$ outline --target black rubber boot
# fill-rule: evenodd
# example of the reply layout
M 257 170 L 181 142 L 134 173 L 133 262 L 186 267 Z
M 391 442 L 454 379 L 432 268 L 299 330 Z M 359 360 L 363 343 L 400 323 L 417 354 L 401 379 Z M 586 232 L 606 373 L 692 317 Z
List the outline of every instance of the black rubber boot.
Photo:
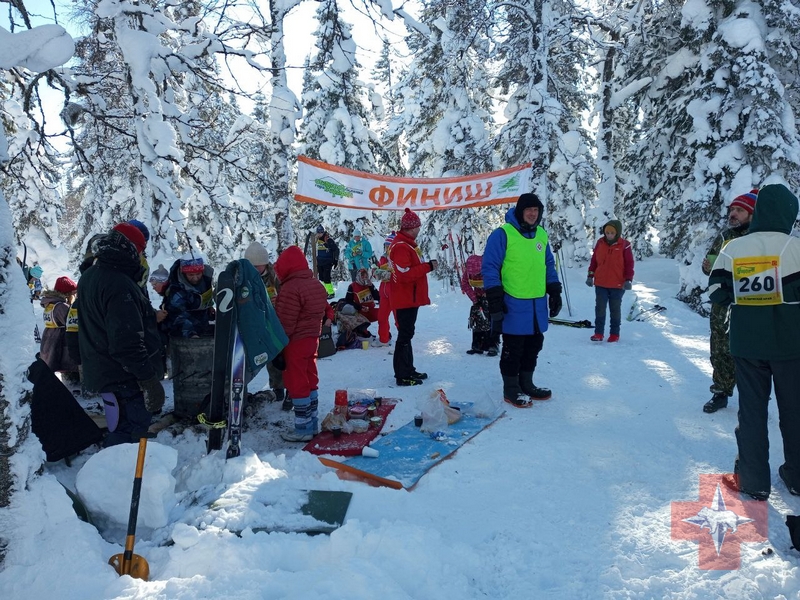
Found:
M 715 393 L 712 397 L 703 407 L 703 411 L 706 413 L 713 413 L 723 408 L 726 408 L 728 404 L 728 395 L 723 393 Z
M 519 384 L 523 393 L 535 400 L 546 400 L 552 397 L 551 390 L 546 388 L 540 388 L 534 385 L 532 380 L 533 378 L 533 372 L 520 372 L 519 377 Z

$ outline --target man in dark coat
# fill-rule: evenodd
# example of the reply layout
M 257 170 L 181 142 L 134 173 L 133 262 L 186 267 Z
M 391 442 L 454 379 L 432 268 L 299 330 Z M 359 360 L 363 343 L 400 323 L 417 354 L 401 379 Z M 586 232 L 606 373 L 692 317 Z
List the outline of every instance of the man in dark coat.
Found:
M 335 296 L 335 290 L 332 284 L 332 270 L 339 259 L 339 250 L 338 246 L 325 230 L 323 226 L 317 226 L 316 242 L 318 279 L 324 284 L 329 300 Z
M 162 353 L 155 312 L 138 283 L 142 278 L 140 256 L 145 247 L 145 238 L 135 226 L 123 222 L 97 242 L 96 262 L 85 271 L 78 284 L 78 339 L 86 391 L 102 393 L 109 431 L 104 445 L 108 446 L 136 441 L 147 432 L 153 413 L 160 412 L 164 402 Z

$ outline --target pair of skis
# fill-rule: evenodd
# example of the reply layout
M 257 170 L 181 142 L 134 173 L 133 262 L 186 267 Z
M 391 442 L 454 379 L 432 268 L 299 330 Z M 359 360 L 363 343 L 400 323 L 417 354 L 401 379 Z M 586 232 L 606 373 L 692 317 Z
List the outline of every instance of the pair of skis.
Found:
M 243 404 L 246 393 L 245 372 L 245 351 L 243 342 L 239 333 L 236 306 L 236 298 L 241 284 L 239 280 L 241 276 L 238 268 L 228 269 L 219 274 L 215 296 L 216 314 L 212 383 L 207 423 L 210 427 L 207 443 L 207 453 L 222 449 L 223 429 L 227 430 L 228 445 L 226 452 L 226 459 L 240 456 Z M 224 421 L 224 413 L 226 396 L 228 403 L 228 419 Z

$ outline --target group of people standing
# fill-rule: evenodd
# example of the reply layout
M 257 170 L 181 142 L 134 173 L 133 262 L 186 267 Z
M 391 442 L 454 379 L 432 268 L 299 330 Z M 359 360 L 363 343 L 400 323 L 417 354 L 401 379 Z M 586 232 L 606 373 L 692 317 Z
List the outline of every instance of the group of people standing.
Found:
M 712 398 L 704 407 L 705 412 L 712 413 L 726 406 L 735 386 L 738 391 L 739 406 L 736 436 L 738 452 L 732 475 L 723 477 L 723 483 L 729 488 L 758 500 L 767 500 L 771 491 L 771 475 L 769 463 L 768 408 L 771 392 L 775 395 L 783 444 L 784 463 L 778 467 L 778 475 L 792 495 L 800 495 L 800 404 L 797 393 L 800 388 L 800 255 L 800 238 L 792 234 L 800 206 L 795 195 L 783 184 L 772 184 L 736 197 L 728 208 L 728 227 L 715 241 L 703 263 L 703 269 L 708 275 L 711 305 L 711 356 L 713 368 Z

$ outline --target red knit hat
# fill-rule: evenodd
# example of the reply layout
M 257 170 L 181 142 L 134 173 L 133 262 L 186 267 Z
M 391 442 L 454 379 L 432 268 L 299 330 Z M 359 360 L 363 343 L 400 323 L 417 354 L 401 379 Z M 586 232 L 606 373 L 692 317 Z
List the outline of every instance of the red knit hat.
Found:
M 400 223 L 401 230 L 408 230 L 416 228 L 421 226 L 421 222 L 417 214 L 413 213 L 410 208 L 406 208 Z
M 745 194 L 736 197 L 729 206 L 729 208 L 736 206 L 745 210 L 750 214 L 753 214 L 759 190 L 756 188 Z
M 74 293 L 77 289 L 77 284 L 73 280 L 65 276 L 57 278 L 54 288 L 55 291 L 63 294 L 68 295 Z
M 144 252 L 146 245 L 146 241 L 144 236 L 140 230 L 135 226 L 129 223 L 121 223 L 113 227 L 113 231 L 117 231 L 130 241 L 136 248 L 139 253 Z

